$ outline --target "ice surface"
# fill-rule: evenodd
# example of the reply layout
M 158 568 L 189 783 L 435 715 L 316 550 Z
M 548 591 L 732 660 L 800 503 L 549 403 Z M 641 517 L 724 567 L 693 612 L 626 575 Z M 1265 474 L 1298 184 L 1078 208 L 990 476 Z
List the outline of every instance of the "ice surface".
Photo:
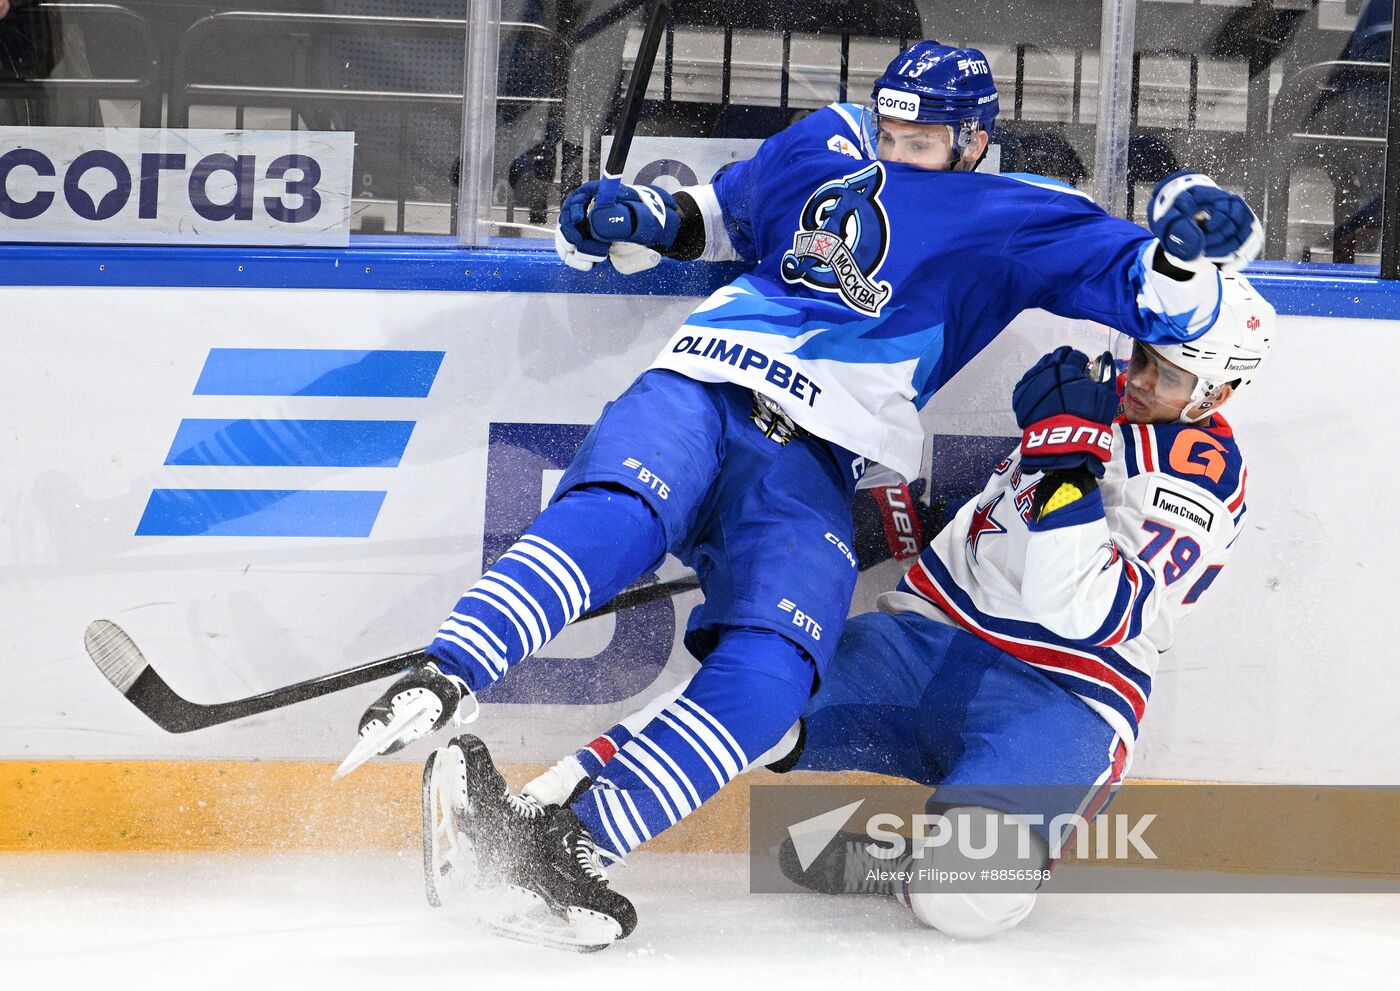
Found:
M 1081 987 L 1093 983 L 1147 987 L 1393 987 L 1400 951 L 1400 895 L 1065 895 L 1043 900 L 1020 928 L 991 940 L 959 943 L 919 926 L 898 903 L 879 898 L 748 894 L 746 858 L 740 855 L 640 854 L 613 872 L 614 885 L 635 899 L 641 922 L 631 938 L 592 957 L 526 946 L 479 932 L 467 924 L 461 910 L 429 908 L 423 896 L 419 860 L 415 854 L 120 854 L 0 854 L 0 987 L 17 990 L 77 988 L 397 988 L 454 991 L 514 987 L 575 988 L 856 988 Z

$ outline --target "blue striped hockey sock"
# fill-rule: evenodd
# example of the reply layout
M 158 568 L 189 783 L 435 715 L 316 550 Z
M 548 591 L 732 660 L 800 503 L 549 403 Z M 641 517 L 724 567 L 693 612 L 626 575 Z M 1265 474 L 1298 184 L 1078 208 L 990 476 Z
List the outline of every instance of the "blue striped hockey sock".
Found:
M 597 779 L 608 762 L 624 747 L 631 742 L 632 735 L 625 725 L 619 723 L 575 752 L 574 757 L 588 778 Z
M 591 486 L 573 490 L 545 509 L 517 543 L 511 546 L 462 596 L 427 650 L 444 673 L 461 677 L 474 692 L 499 680 L 511 665 L 541 649 L 569 623 L 594 606 L 606 603 L 638 576 L 658 564 L 666 549 L 662 524 L 640 496 L 618 488 Z
M 810 695 L 814 673 L 812 663 L 797 646 L 773 631 L 745 629 L 728 632 L 682 693 L 622 746 L 596 777 L 593 786 L 570 806 L 589 830 L 600 850 L 617 858 L 689 815 L 780 739 L 800 715 Z

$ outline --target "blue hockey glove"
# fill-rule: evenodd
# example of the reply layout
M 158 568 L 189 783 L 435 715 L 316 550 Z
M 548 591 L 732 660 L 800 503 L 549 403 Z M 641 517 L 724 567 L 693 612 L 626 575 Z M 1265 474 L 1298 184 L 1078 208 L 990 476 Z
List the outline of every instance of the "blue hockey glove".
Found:
M 1101 478 L 1112 451 L 1112 432 L 1110 427 L 1119 406 L 1119 399 L 1113 383 L 1095 381 L 1088 373 L 1089 361 L 1084 354 L 1068 346 L 1063 346 L 1041 358 L 1020 380 L 1013 391 L 1012 403 L 1017 422 L 1023 431 L 1021 446 L 1022 466 L 1028 472 L 1060 471 L 1080 468 L 1088 470 L 1095 478 Z
M 555 241 L 556 251 L 566 265 L 587 272 L 597 263 L 610 259 L 620 274 L 631 275 L 659 264 L 661 253 L 674 245 L 680 227 L 680 217 L 675 200 L 670 193 L 657 187 L 623 185 L 618 188 L 616 201 L 611 207 L 596 207 L 591 203 L 600 185 L 599 180 L 591 180 L 570 193 L 563 201 Z
M 1236 193 L 1220 189 L 1210 177 L 1197 172 L 1181 171 L 1162 179 L 1154 189 L 1148 211 L 1148 226 L 1160 241 L 1170 261 L 1183 269 L 1206 271 L 1215 268 L 1234 273 L 1256 258 L 1262 246 L 1262 232 L 1258 219 L 1246 201 Z
M 594 238 L 588 223 L 588 209 L 599 184 L 598 180 L 592 180 L 572 191 L 562 200 L 555 240 L 556 251 L 565 264 L 580 271 L 588 272 L 596 264 L 607 259 L 610 245 Z
M 594 236 L 600 241 L 610 243 L 624 242 L 663 252 L 674 244 L 680 228 L 680 216 L 675 199 L 668 191 L 655 186 L 633 186 L 624 184 L 618 187 L 616 202 L 609 207 L 595 206 L 588 212 L 588 222 Z

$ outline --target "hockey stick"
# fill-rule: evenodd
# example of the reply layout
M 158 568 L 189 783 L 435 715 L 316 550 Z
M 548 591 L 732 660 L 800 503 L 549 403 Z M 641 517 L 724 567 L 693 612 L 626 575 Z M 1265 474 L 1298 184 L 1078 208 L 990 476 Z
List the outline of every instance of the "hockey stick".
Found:
M 206 704 L 189 701 L 175 692 L 147 660 L 132 639 L 117 624 L 101 619 L 89 623 L 84 636 L 85 650 L 105 677 L 138 709 L 168 733 L 183 733 L 218 725 L 303 702 L 394 675 L 426 659 L 424 649 L 413 650 L 234 701 Z M 698 587 L 698 581 L 692 574 L 680 578 L 624 591 L 608 603 L 581 616 L 577 622 L 661 600 Z
M 657 50 L 669 16 L 670 0 L 654 0 L 651 4 L 635 61 L 620 108 L 619 121 L 594 201 L 596 207 L 612 207 L 615 203 L 623 171 L 650 78 Z

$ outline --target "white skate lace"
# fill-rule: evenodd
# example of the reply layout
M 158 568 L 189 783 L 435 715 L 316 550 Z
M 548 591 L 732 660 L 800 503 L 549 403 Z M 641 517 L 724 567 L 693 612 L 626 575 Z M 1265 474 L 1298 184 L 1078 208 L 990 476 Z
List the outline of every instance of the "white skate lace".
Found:
M 586 832 L 579 835 L 576 841 L 574 855 L 576 861 L 589 879 L 606 883 L 608 879 L 607 874 L 590 836 Z
M 523 797 L 515 795 L 507 789 L 503 796 L 516 813 L 523 818 L 533 820 L 544 814 L 544 808 L 532 797 Z

